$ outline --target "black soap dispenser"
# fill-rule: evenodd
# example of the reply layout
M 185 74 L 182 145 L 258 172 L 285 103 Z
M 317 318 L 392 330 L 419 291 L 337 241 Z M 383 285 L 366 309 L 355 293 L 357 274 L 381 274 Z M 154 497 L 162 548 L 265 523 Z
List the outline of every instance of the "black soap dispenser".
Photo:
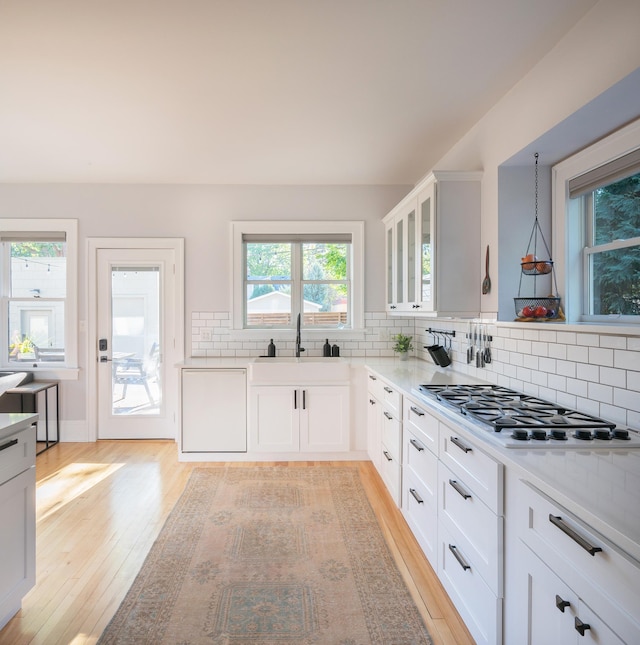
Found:
M 268 357 L 275 357 L 276 355 L 276 347 L 273 341 L 273 339 L 271 339 L 269 344 L 268 347 L 268 354 L 267 352 Z
M 323 346 L 323 356 L 326 357 L 331 357 L 332 353 L 332 348 L 327 338 L 326 341 L 324 345 Z

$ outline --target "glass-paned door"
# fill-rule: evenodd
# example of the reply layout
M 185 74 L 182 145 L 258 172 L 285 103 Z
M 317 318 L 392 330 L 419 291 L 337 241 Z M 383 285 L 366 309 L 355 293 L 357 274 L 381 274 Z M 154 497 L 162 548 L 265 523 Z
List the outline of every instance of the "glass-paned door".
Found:
M 174 426 L 167 414 L 164 361 L 166 339 L 172 336 L 167 334 L 166 323 L 173 317 L 165 315 L 167 284 L 172 278 L 172 272 L 167 270 L 170 265 L 170 251 L 145 249 L 100 249 L 98 253 L 98 426 L 98 437 L 103 438 L 165 438 L 174 436 Z

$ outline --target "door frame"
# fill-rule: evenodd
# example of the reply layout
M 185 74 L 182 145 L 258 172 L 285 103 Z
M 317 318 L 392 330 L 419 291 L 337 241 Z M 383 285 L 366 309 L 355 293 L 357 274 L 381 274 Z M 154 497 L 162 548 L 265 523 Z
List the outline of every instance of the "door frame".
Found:
M 115 238 L 97 237 L 87 239 L 87 278 L 85 289 L 87 296 L 87 343 L 86 347 L 87 363 L 87 399 L 88 441 L 95 442 L 98 438 L 98 344 L 97 322 L 98 302 L 97 287 L 98 251 L 104 249 L 129 250 L 134 249 L 157 250 L 171 250 L 174 254 L 174 301 L 175 305 L 173 310 L 175 335 L 173 353 L 174 360 L 166 365 L 166 369 L 172 369 L 174 365 L 184 360 L 184 317 L 185 294 L 184 275 L 184 238 Z M 178 441 L 179 413 L 179 395 L 178 393 L 177 406 L 173 413 L 176 432 L 173 440 Z

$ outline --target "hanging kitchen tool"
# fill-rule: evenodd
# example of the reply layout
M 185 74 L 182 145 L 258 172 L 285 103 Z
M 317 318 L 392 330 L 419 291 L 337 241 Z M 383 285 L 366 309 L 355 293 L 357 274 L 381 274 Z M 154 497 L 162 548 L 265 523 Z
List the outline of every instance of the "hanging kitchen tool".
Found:
M 485 336 L 484 357 L 484 361 L 486 364 L 490 364 L 492 359 L 491 355 L 490 342 L 490 337 L 488 333 L 488 327 L 485 327 Z
M 467 358 L 467 364 L 471 363 L 473 359 L 472 331 L 472 322 L 469 320 L 467 330 L 467 350 L 466 354 Z
M 540 322 L 565 319 L 561 306 L 561 300 L 558 294 L 557 283 L 550 251 L 539 223 L 538 214 L 538 162 L 539 154 L 535 152 L 535 217 L 525 256 L 522 259 L 518 297 L 514 298 L 516 321 L 531 321 Z M 544 289 L 548 292 L 552 287 L 556 291 L 544 297 L 539 296 L 537 281 L 538 277 L 550 274 L 550 285 Z M 523 276 L 533 276 L 533 297 L 521 297 Z M 538 243 L 538 237 L 542 241 L 546 259 L 541 259 L 537 257 Z
M 485 295 L 489 293 L 491 288 L 491 281 L 489 275 L 489 245 L 487 245 L 485 263 L 485 275 L 484 279 L 482 283 L 482 294 Z

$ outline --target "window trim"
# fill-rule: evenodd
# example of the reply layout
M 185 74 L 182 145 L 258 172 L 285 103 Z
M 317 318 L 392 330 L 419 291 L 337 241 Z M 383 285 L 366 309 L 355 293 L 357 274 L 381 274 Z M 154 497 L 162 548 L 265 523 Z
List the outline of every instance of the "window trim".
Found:
M 603 324 L 621 324 L 635 326 L 639 324 L 636 316 L 614 315 L 597 316 L 585 314 L 588 288 L 583 279 L 585 267 L 584 248 L 587 234 L 582 205 L 585 199 L 569 199 L 569 183 L 578 177 L 610 163 L 640 148 L 640 120 L 637 120 L 576 154 L 557 164 L 552 169 L 553 245 L 554 268 L 563 299 L 565 315 L 568 323 Z
M 38 232 L 65 233 L 67 253 L 66 258 L 65 334 L 65 360 L 62 364 L 40 363 L 34 368 L 25 366 L 24 371 L 36 371 L 41 376 L 52 378 L 69 378 L 69 374 L 72 369 L 77 373 L 78 367 L 78 219 L 39 219 L 0 218 L 0 233 L 21 233 Z M 16 365 L 8 362 L 8 350 L 3 343 L 0 355 L 0 363 L 3 369 L 15 371 Z M 3 304 L 2 313 L 4 322 L 0 323 L 0 330 L 4 333 L 8 319 L 8 312 Z
M 273 336 L 278 337 L 282 332 L 290 336 L 290 329 L 245 328 L 243 316 L 244 251 L 243 235 L 281 235 L 285 236 L 300 235 L 342 234 L 351 236 L 352 256 L 351 298 L 352 302 L 352 328 L 340 331 L 351 334 L 364 331 L 364 221 L 338 221 L 334 220 L 312 221 L 283 221 L 265 220 L 263 221 L 231 221 L 231 330 L 236 334 L 260 337 Z M 308 328 L 308 334 L 325 337 L 328 329 Z

